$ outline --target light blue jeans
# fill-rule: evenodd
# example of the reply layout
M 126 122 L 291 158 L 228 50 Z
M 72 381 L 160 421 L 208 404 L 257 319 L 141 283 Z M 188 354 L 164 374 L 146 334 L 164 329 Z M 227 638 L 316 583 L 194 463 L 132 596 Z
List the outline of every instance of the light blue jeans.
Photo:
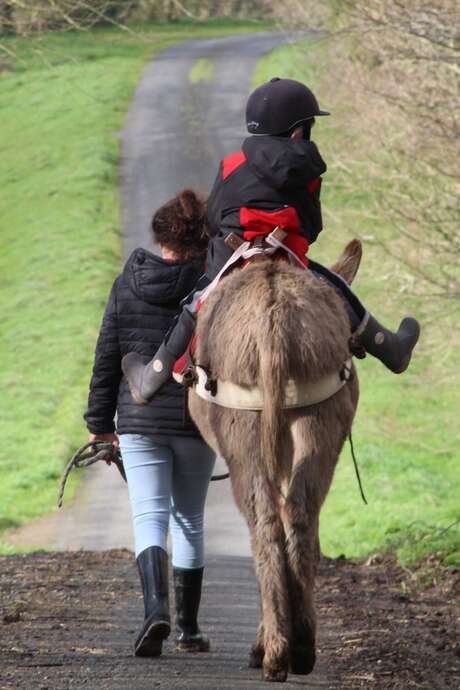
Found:
M 171 530 L 173 566 L 186 569 L 201 568 L 204 564 L 204 538 L 203 529 L 205 500 L 215 461 L 215 454 L 201 438 L 184 436 L 123 434 L 119 437 L 122 456 L 126 473 L 133 520 L 136 558 L 147 547 L 158 546 L 166 550 L 169 525 Z

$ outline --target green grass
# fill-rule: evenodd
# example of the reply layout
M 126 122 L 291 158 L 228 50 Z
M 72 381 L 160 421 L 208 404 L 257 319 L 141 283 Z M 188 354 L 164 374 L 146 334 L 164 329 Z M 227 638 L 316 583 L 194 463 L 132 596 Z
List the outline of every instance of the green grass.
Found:
M 1 39 L 5 53 L 0 74 L 0 153 L 2 160 L 0 179 L 1 252 L 0 257 L 0 384 L 2 392 L 0 403 L 1 434 L 0 457 L 0 534 L 54 508 L 59 478 L 67 458 L 88 436 L 81 416 L 85 407 L 95 341 L 107 294 L 121 263 L 119 204 L 117 185 L 119 135 L 130 98 L 145 60 L 165 46 L 183 39 L 224 35 L 267 28 L 267 24 L 232 21 L 216 21 L 203 24 L 183 23 L 149 25 L 128 30 L 102 29 L 80 33 L 70 32 L 22 38 Z M 70 482 L 65 499 L 70 500 L 75 482 Z
M 178 40 L 254 30 L 268 26 L 234 22 L 214 22 L 201 26 L 185 23 L 135 28 L 135 33 L 103 29 L 80 34 L 70 33 L 8 41 L 10 69 L 0 73 L 1 235 L 0 274 L 0 366 L 2 442 L 0 448 L 0 530 L 16 526 L 54 508 L 59 475 L 70 453 L 87 439 L 82 419 L 95 340 L 106 296 L 121 261 L 119 210 L 116 173 L 119 132 L 133 88 L 146 59 L 161 48 Z M 457 444 L 452 431 L 459 405 L 451 382 L 454 374 L 453 354 L 444 361 L 439 384 L 434 379 L 439 372 L 427 351 L 416 356 L 412 373 L 397 378 L 371 359 L 358 363 L 362 393 L 353 437 L 370 506 L 362 506 L 348 449 L 344 451 L 331 492 L 322 515 L 322 546 L 326 554 L 356 556 L 384 549 L 396 549 L 402 561 L 410 561 L 434 551 L 451 563 L 460 562 L 458 525 L 447 528 L 459 518 Z M 332 261 L 358 228 L 362 236 L 377 232 L 380 220 L 363 222 L 363 211 L 371 206 L 373 189 L 367 189 L 365 171 L 352 165 L 353 194 L 344 180 L 344 167 L 349 168 L 349 137 L 341 125 L 346 117 L 346 103 L 316 125 L 314 135 L 329 165 L 322 192 L 326 228 L 311 253 L 325 263 Z M 326 106 L 321 49 L 294 47 L 281 48 L 260 61 L 255 77 L 256 84 L 275 75 L 305 79 L 318 92 L 322 106 Z M 366 246 L 363 264 L 354 287 L 369 307 L 392 326 L 415 305 L 402 295 L 396 312 L 384 269 L 372 246 Z M 75 481 L 65 491 L 69 501 Z
M 426 327 L 409 372 L 401 376 L 392 375 L 379 362 L 369 357 L 356 365 L 360 376 L 361 397 L 353 432 L 354 442 L 369 506 L 362 505 L 348 447 L 343 451 L 332 488 L 322 513 L 321 524 L 322 549 L 327 555 L 355 557 L 379 551 L 394 550 L 403 563 L 412 562 L 434 552 L 448 564 L 460 564 L 460 505 L 458 488 L 459 464 L 458 409 L 458 379 L 455 387 L 456 364 L 453 352 L 445 353 L 441 367 L 424 342 L 428 340 L 429 328 Z M 318 96 L 321 107 L 333 110 L 333 117 L 318 118 L 312 135 L 328 164 L 322 191 L 325 230 L 310 251 L 312 256 L 327 264 L 332 264 L 345 244 L 355 236 L 382 235 L 390 231 L 379 217 L 369 219 L 369 210 L 373 205 L 375 191 L 366 182 L 366 171 L 353 155 L 360 142 L 360 131 L 349 132 L 347 128 L 347 103 L 329 103 L 327 52 L 323 44 L 304 43 L 275 50 L 259 62 L 254 78 L 254 87 L 273 76 L 296 78 L 310 85 Z M 404 294 L 393 294 L 396 290 L 388 280 L 389 269 L 374 246 L 365 242 L 363 262 L 354 287 L 369 309 L 391 327 L 395 327 L 407 312 L 416 315 L 423 305 Z M 363 115 L 362 128 L 367 125 Z
M 204 81 L 211 81 L 214 76 L 214 64 L 209 59 L 203 58 L 199 58 L 195 63 L 190 71 L 189 75 L 189 79 L 190 83 L 194 85 Z

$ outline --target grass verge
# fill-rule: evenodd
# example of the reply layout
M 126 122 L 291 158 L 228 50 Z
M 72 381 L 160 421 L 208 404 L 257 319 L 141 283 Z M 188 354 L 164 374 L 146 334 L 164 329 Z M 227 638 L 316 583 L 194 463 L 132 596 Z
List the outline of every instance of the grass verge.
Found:
M 191 69 L 189 75 L 189 80 L 192 85 L 200 83 L 204 81 L 211 81 L 214 77 L 214 65 L 209 59 L 203 58 L 199 58 L 195 63 Z
M 2 64 L 0 98 L 1 130 L 0 206 L 2 251 L 0 257 L 0 359 L 2 442 L 0 448 L 0 534 L 54 508 L 58 479 L 70 454 L 87 439 L 81 415 L 85 407 L 93 350 L 101 315 L 111 283 L 119 268 L 121 259 L 119 209 L 117 185 L 118 137 L 130 98 L 144 62 L 166 45 L 187 39 L 225 35 L 269 28 L 261 23 L 220 20 L 196 24 L 190 22 L 145 25 L 139 27 L 47 34 L 24 38 L 1 39 L 8 53 Z M 71 478 L 65 498 L 70 500 L 75 484 Z M 0 551 L 11 552 L 11 547 L 0 543 Z
M 458 440 L 454 432 L 458 416 L 458 394 L 452 384 L 456 371 L 453 351 L 446 354 L 440 366 L 424 344 L 426 328 L 409 373 L 396 377 L 371 357 L 357 364 L 361 385 L 361 399 L 353 431 L 354 442 L 369 503 L 367 507 L 361 503 L 349 450 L 344 449 L 332 488 L 322 513 L 321 528 L 322 549 L 327 555 L 355 557 L 378 551 L 394 550 L 403 563 L 413 562 L 433 552 L 447 564 L 460 564 L 460 510 L 458 496 Z M 277 49 L 259 61 L 254 78 L 254 86 L 275 76 L 298 79 L 310 85 L 318 96 L 321 106 L 333 112 L 332 118 L 318 118 L 312 135 L 329 166 L 322 189 L 325 229 L 311 251 L 313 257 L 330 265 L 348 241 L 357 236 L 364 240 L 364 260 L 355 283 L 356 291 L 368 308 L 390 327 L 395 328 L 406 312 L 416 315 L 421 305 L 407 294 L 395 294 L 390 278 L 392 269 L 365 238 L 389 232 L 383 218 L 370 218 L 369 209 L 374 206 L 373 189 L 366 184 L 366 170 L 356 153 L 370 135 L 366 130 L 366 118 L 363 112 L 361 130 L 351 127 L 347 104 L 336 100 L 329 70 L 327 42 L 305 42 Z

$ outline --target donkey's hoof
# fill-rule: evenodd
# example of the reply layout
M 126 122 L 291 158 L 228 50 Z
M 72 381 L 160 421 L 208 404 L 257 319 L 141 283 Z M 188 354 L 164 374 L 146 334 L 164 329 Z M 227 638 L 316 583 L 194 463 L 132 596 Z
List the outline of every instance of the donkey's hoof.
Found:
M 285 682 L 287 678 L 288 672 L 288 668 L 284 666 L 280 666 L 279 664 L 271 664 L 263 663 L 263 680 L 271 682 Z
M 296 646 L 291 649 L 290 656 L 290 664 L 289 664 L 291 673 L 299 675 L 309 675 L 313 670 L 315 665 L 316 657 L 314 648 L 310 648 L 303 646 Z
M 250 652 L 249 659 L 249 668 L 262 668 L 264 656 L 264 648 L 259 645 L 253 645 Z

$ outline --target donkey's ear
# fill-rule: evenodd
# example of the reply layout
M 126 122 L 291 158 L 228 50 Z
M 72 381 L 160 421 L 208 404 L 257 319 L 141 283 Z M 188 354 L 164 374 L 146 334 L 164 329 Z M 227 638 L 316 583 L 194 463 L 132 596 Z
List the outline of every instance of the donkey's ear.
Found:
M 359 268 L 362 256 L 362 244 L 360 240 L 354 239 L 346 246 L 343 252 L 335 264 L 330 269 L 345 279 L 348 284 L 351 284 L 356 275 Z

